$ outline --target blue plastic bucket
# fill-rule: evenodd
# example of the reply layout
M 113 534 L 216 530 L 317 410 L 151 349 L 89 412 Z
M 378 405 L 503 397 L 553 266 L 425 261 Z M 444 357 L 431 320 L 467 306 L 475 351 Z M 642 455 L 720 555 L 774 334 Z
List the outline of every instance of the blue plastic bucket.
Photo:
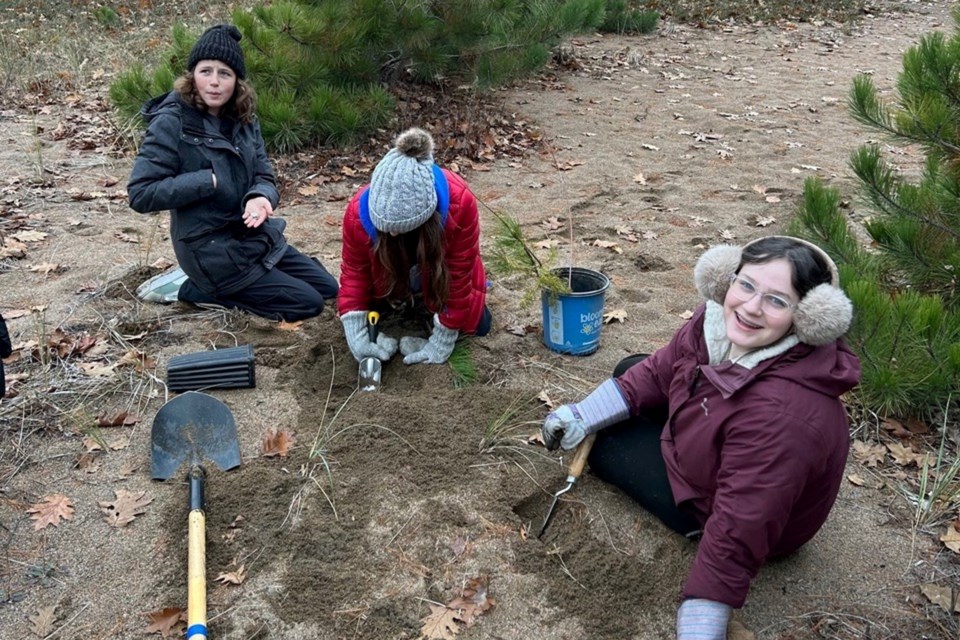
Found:
M 554 268 L 553 272 L 565 282 L 569 281 L 571 293 L 553 295 L 547 290 L 542 291 L 543 337 L 545 346 L 554 351 L 574 355 L 590 355 L 598 349 L 603 318 L 605 291 L 610 287 L 610 280 L 603 274 L 587 268 Z

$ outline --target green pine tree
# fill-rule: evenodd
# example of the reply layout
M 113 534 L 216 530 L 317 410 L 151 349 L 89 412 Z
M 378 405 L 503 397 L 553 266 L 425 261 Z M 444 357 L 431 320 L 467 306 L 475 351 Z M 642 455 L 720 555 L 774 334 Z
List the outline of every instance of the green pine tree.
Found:
M 236 10 L 231 17 L 242 33 L 249 75 L 259 96 L 259 116 L 265 140 L 272 150 L 286 152 L 311 144 L 346 143 L 389 124 L 395 104 L 389 88 L 400 81 L 481 88 L 496 86 L 539 70 L 549 59 L 553 48 L 566 36 L 611 25 L 620 31 L 654 30 L 657 15 L 629 8 L 620 0 L 464 0 L 457 2 L 366 0 L 279 0 L 255 7 L 252 11 Z M 177 26 L 164 64 L 151 72 L 136 66 L 120 76 L 111 87 L 111 98 L 123 117 L 130 123 L 138 122 L 139 109 L 148 98 L 167 92 L 182 70 L 196 36 Z
M 855 78 L 848 103 L 854 118 L 899 144 L 920 146 L 926 157 L 916 179 L 909 178 L 885 158 L 876 144 L 868 144 L 852 153 L 850 163 L 860 183 L 866 204 L 871 210 L 862 227 L 871 241 L 866 247 L 841 210 L 839 192 L 812 178 L 805 184 L 805 202 L 792 231 L 821 243 L 840 264 L 842 284 L 855 305 L 855 320 L 848 338 L 864 364 L 860 391 L 865 405 L 884 414 L 929 416 L 960 393 L 960 163 L 960 36 L 933 32 L 904 54 L 894 102 L 881 101 L 869 75 Z M 956 26 L 960 28 L 960 8 L 953 13 Z

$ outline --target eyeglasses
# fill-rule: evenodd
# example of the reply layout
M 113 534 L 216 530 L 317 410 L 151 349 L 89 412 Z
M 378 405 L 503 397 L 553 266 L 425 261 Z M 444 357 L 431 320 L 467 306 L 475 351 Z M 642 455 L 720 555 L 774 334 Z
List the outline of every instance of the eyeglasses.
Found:
M 758 295 L 761 295 L 761 310 L 772 317 L 780 317 L 788 313 L 797 306 L 797 305 L 784 297 L 776 294 L 760 291 L 754 283 L 744 277 L 731 273 L 730 279 L 731 283 L 730 292 L 736 299 L 742 302 L 748 302 Z

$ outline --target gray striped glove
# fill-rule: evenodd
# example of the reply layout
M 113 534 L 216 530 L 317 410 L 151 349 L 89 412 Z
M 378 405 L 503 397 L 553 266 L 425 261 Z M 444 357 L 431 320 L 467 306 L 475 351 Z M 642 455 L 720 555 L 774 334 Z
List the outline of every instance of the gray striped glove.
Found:
M 387 361 L 397 352 L 398 346 L 397 340 L 382 333 L 378 335 L 375 343 L 370 340 L 367 322 L 367 311 L 351 311 L 340 316 L 348 346 L 355 359 L 359 362 L 366 357 L 375 357 L 382 361 Z
M 438 316 L 434 314 L 434 328 L 429 339 L 407 336 L 401 338 L 400 345 L 401 353 L 405 356 L 403 361 L 406 365 L 421 363 L 443 364 L 448 360 L 454 349 L 459 334 L 458 330 L 448 328 L 442 325 Z
M 677 640 L 726 640 L 726 633 L 728 622 L 732 612 L 732 608 L 726 604 L 706 599 L 692 598 L 684 601 L 679 608 L 677 614 Z
M 579 403 L 563 405 L 548 414 L 541 429 L 541 435 L 547 450 L 554 450 L 559 446 L 566 450 L 573 449 L 588 435 L 621 421 L 629 417 L 629 408 L 616 382 L 612 378 L 605 381 Z

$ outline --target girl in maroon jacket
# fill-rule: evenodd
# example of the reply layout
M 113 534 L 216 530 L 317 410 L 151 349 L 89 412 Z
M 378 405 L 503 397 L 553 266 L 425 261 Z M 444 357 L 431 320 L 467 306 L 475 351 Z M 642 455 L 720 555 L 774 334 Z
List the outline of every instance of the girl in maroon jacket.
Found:
M 605 382 L 579 403 L 562 406 L 547 416 L 542 431 L 547 448 L 573 448 L 590 433 L 599 433 L 588 462 L 599 477 L 619 487 L 677 532 L 700 540 L 677 614 L 678 640 L 724 640 L 731 609 L 743 606 L 751 581 L 767 558 L 790 553 L 808 541 L 821 528 L 837 496 L 848 451 L 848 422 L 840 396 L 858 384 L 860 363 L 841 340 L 851 321 L 852 305 L 840 288 L 836 265 L 821 249 L 803 240 L 775 235 L 739 247 L 723 245 L 708 250 L 696 264 L 696 287 L 707 300 L 666 346 L 650 356 L 627 358 Z
M 362 188 L 351 200 L 344 216 L 340 289 L 338 307 L 348 346 L 357 360 L 372 356 L 385 361 L 401 350 L 405 364 L 447 362 L 460 334 L 486 335 L 491 325 L 491 315 L 485 304 L 486 278 L 479 248 L 479 219 L 475 197 L 460 177 L 433 164 L 433 139 L 428 132 L 414 127 L 399 135 L 394 146 L 375 167 L 370 184 Z M 398 340 L 382 333 L 372 342 L 366 328 L 368 311 L 389 309 L 391 302 L 400 303 L 419 300 L 434 317 L 429 338 L 406 336 Z

